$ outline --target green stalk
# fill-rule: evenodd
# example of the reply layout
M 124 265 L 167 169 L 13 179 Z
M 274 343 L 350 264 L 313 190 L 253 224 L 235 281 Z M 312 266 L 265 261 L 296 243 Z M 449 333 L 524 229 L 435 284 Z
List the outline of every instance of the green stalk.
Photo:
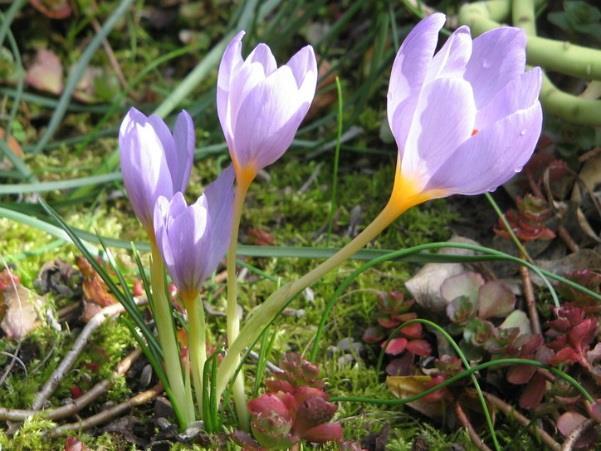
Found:
M 154 307 L 153 315 L 157 327 L 159 343 L 163 352 L 167 377 L 173 393 L 173 401 L 181 411 L 186 423 L 182 426 L 187 427 L 195 418 L 193 404 L 190 394 L 186 390 L 184 382 L 179 349 L 176 340 L 175 330 L 172 318 L 170 304 L 166 295 L 165 278 L 165 273 L 161 257 L 156 244 L 152 241 L 151 282 L 153 298 L 152 306 Z
M 217 395 L 219 400 L 230 379 L 235 372 L 238 365 L 239 357 L 247 346 L 254 342 L 262 333 L 264 325 L 269 323 L 275 318 L 287 301 L 307 287 L 319 280 L 324 274 L 339 266 L 378 235 L 402 213 L 402 206 L 395 206 L 391 201 L 374 220 L 358 235 L 349 243 L 328 259 L 296 281 L 286 284 L 277 290 L 249 315 L 238 337 L 230 346 L 218 370 Z
M 192 378 L 197 405 L 197 409 L 202 415 L 203 409 L 203 371 L 207 357 L 206 352 L 206 326 L 204 308 L 200 299 L 195 293 L 182 293 L 182 299 L 188 314 L 188 325 L 189 329 L 188 342 L 190 358 Z
M 226 262 L 227 270 L 227 302 L 226 311 L 227 333 L 228 346 L 234 343 L 239 334 L 240 324 L 240 318 L 238 313 L 237 292 L 236 255 L 238 241 L 239 229 L 244 202 L 251 182 L 254 177 L 246 177 L 237 175 L 237 183 L 235 195 L 232 229 Z M 249 416 L 246 402 L 244 376 L 241 370 L 235 378 L 232 391 L 237 415 L 240 426 L 245 431 L 249 431 Z M 240 364 L 239 353 L 234 360 L 234 366 L 236 367 Z

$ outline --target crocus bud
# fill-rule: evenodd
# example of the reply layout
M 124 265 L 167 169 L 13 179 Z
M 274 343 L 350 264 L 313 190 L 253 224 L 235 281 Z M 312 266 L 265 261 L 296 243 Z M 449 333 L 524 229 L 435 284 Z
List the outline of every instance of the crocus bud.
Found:
M 177 192 L 171 200 L 161 196 L 157 201 L 154 212 L 154 227 L 157 244 L 169 273 L 182 297 L 195 296 L 204 280 L 213 273 L 224 256 L 229 244 L 232 222 L 234 190 L 233 186 L 234 178 L 233 170 L 229 167 L 221 173 L 217 180 L 210 184 L 194 204 L 188 206 L 181 192 Z
M 315 94 L 318 72 L 314 52 L 312 46 L 306 46 L 299 51 L 284 65 L 278 68 L 275 59 L 267 45 L 260 44 L 243 60 L 241 54 L 243 31 L 241 31 L 231 41 L 225 51 L 219 67 L 217 90 L 217 105 L 218 115 L 239 181 L 242 176 L 252 179 L 259 170 L 275 162 L 289 147 L 300 124 L 307 112 Z
M 154 205 L 160 195 L 170 199 L 177 191 L 185 191 L 191 170 L 195 145 L 195 138 L 193 122 L 189 114 L 183 110 L 178 116 L 172 133 L 161 118 L 155 115 L 146 116 L 135 108 L 130 108 L 121 125 L 119 135 L 120 159 L 124 185 L 136 216 L 148 230 L 152 230 Z
M 477 194 L 494 190 L 522 168 L 531 156 L 541 131 L 542 113 L 538 97 L 541 86 L 541 71 L 538 67 L 525 72 L 526 35 L 519 28 L 501 27 L 490 31 L 472 40 L 469 27 L 459 27 L 447 40 L 441 49 L 435 54 L 439 31 L 445 22 L 445 15 L 436 13 L 419 22 L 408 35 L 398 52 L 393 65 L 388 95 L 388 120 L 399 149 L 395 190 L 399 197 L 420 193 L 427 198 L 442 197 L 452 194 Z

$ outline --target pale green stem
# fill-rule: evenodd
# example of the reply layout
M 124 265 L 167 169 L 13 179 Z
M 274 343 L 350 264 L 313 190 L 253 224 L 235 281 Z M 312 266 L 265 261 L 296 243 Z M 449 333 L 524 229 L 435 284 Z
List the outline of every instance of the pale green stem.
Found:
M 185 387 L 183 376 L 179 350 L 176 340 L 176 336 L 169 301 L 166 295 L 165 282 L 165 273 L 160 253 L 153 239 L 151 238 L 152 257 L 151 262 L 151 280 L 153 300 L 151 305 L 154 309 L 153 314 L 156 323 L 158 334 L 158 338 L 163 354 L 165 369 L 174 399 L 172 401 L 176 403 L 186 422 L 185 427 L 195 420 L 192 400 Z
M 253 178 L 238 176 L 234 205 L 232 229 L 230 240 L 230 244 L 227 255 L 227 303 L 226 310 L 227 336 L 228 344 L 232 344 L 238 336 L 240 325 L 240 315 L 238 314 L 237 291 L 236 256 L 238 241 L 239 229 L 243 207 L 247 192 Z M 248 431 L 249 427 L 249 416 L 246 402 L 244 378 L 243 372 L 240 370 L 233 384 L 232 392 L 239 424 L 243 430 Z M 239 363 L 239 354 L 234 365 L 237 367 Z
M 334 255 L 329 258 L 314 269 L 296 281 L 286 284 L 273 293 L 261 306 L 257 307 L 247 319 L 237 339 L 232 343 L 219 367 L 217 385 L 217 395 L 219 400 L 230 379 L 236 370 L 239 361 L 239 357 L 246 347 L 253 343 L 263 331 L 264 326 L 272 321 L 291 298 L 318 280 L 324 275 L 344 262 L 377 236 L 404 211 L 411 205 L 404 208 L 390 202 L 374 220 L 354 239 Z
M 206 325 L 205 321 L 204 308 L 198 296 L 194 293 L 188 294 L 182 293 L 183 302 L 188 314 L 188 324 L 189 330 L 188 341 L 192 378 L 197 405 L 197 410 L 202 413 L 203 395 L 203 370 L 207 358 L 206 351 Z

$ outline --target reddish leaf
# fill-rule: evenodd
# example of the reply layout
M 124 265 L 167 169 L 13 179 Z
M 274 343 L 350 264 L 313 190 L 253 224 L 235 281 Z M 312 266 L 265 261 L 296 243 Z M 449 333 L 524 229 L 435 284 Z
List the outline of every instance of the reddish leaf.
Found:
M 378 318 L 377 321 L 379 325 L 386 329 L 391 329 L 396 328 L 400 323 L 401 325 L 401 321 L 388 317 L 381 317 L 383 318 Z
M 37 10 L 49 18 L 54 19 L 62 19 L 66 18 L 70 16 L 72 12 L 71 6 L 69 4 L 68 0 L 30 0 L 30 4 Z
M 580 414 L 576 412 L 566 412 L 559 417 L 557 421 L 557 427 L 561 434 L 565 437 L 569 436 L 574 430 L 587 420 L 587 418 Z
M 64 451 L 88 451 L 89 449 L 85 444 L 80 441 L 75 437 L 74 437 L 69 436 L 65 441 L 64 447 Z
M 378 343 L 384 340 L 385 336 L 383 331 L 380 327 L 372 326 L 367 328 L 364 332 L 362 337 L 363 341 L 369 344 Z
M 506 377 L 507 381 L 512 384 L 518 385 L 522 385 L 528 383 L 536 372 L 536 367 L 531 366 L 527 365 L 517 365 L 509 368 Z
M 523 409 L 530 410 L 536 408 L 542 401 L 546 388 L 546 381 L 544 376 L 538 372 L 532 377 L 532 378 L 520 396 L 519 404 Z
M 559 351 L 549 360 L 549 364 L 553 365 L 571 363 L 575 363 L 579 361 L 579 357 L 575 350 L 570 347 L 565 347 Z
M 411 340 L 407 343 L 406 350 L 411 353 L 420 356 L 427 356 L 431 355 L 432 351 L 431 345 L 425 340 L 421 339 Z
M 303 435 L 305 439 L 311 442 L 318 443 L 322 443 L 330 441 L 334 441 L 338 442 L 342 440 L 343 436 L 343 432 L 342 427 L 339 423 L 325 423 L 312 428 L 306 431 Z
M 397 355 L 405 351 L 408 341 L 405 337 L 399 337 L 398 338 L 394 338 L 389 341 L 386 345 L 385 353 L 391 355 Z
M 415 323 L 406 326 L 399 329 L 399 332 L 403 335 L 408 338 L 421 338 L 423 333 L 423 329 L 421 324 L 419 323 Z

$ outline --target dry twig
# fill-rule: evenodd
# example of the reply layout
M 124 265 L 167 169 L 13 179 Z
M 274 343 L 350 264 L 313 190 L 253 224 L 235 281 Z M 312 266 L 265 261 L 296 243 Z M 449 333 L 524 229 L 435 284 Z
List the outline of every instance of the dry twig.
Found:
M 41 409 L 46 401 L 56 389 L 60 382 L 71 368 L 87 343 L 90 337 L 95 330 L 104 323 L 107 318 L 116 316 L 123 312 L 125 308 L 120 304 L 115 304 L 104 308 L 93 317 L 86 325 L 76 340 L 72 348 L 62 361 L 41 390 L 37 394 L 32 404 L 32 409 L 37 410 Z
M 527 417 L 518 412 L 515 408 L 496 396 L 486 392 L 482 392 L 488 401 L 490 403 L 496 408 L 500 410 L 505 415 L 513 419 L 529 431 L 533 433 L 537 436 L 553 451 L 561 451 L 561 445 L 552 438 L 548 433 L 538 426 L 530 421 Z M 470 390 L 470 393 L 475 397 L 475 390 Z
M 523 284 L 524 292 L 524 296 L 526 300 L 527 307 L 533 332 L 539 336 L 542 332 L 540 322 L 536 306 L 536 300 L 534 296 L 534 292 L 533 287 L 528 268 L 525 266 L 520 266 L 520 272 Z
M 469 435 L 472 442 L 476 447 L 482 451 L 492 451 L 483 441 L 474 428 L 462 407 L 460 403 L 456 401 L 455 406 L 455 412 L 460 422 L 466 429 Z
M 0 408 L 0 420 L 5 421 L 23 421 L 32 416 L 38 414 L 50 420 L 56 420 L 72 416 L 87 406 L 106 392 L 112 383 L 112 379 L 105 379 L 97 384 L 81 396 L 74 400 L 70 403 L 54 409 L 43 410 L 43 411 L 28 409 L 14 409 Z M 132 352 L 119 363 L 116 370 L 113 374 L 113 377 L 123 376 L 129 369 L 134 361 L 141 355 L 139 349 Z
M 143 391 L 123 402 L 116 405 L 97 414 L 78 422 L 65 424 L 49 431 L 49 435 L 53 437 L 63 434 L 70 431 L 80 431 L 85 430 L 106 422 L 117 416 L 123 412 L 132 408 L 146 403 L 152 400 L 162 393 L 163 389 L 162 385 L 158 384 L 148 390 Z

